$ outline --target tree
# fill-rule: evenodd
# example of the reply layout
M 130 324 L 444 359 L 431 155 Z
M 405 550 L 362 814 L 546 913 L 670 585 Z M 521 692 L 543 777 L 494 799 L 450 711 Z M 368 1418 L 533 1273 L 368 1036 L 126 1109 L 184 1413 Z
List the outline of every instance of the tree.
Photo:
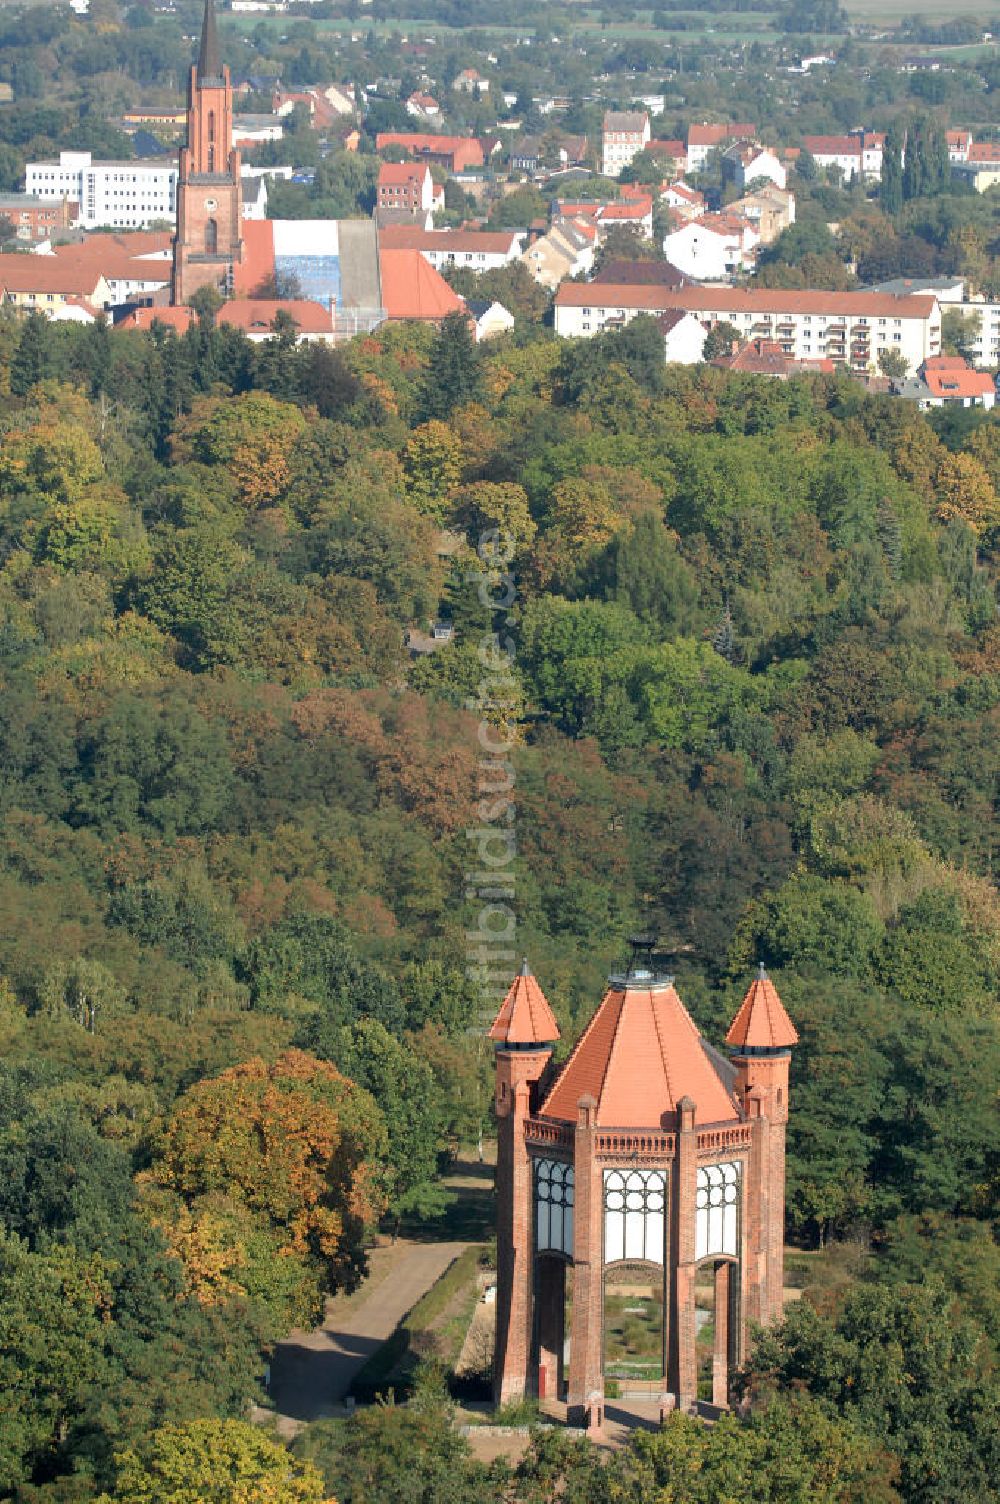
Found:
M 450 495 L 460 479 L 463 455 L 461 443 L 454 431 L 443 421 L 432 418 L 413 429 L 406 444 L 403 457 L 409 494 L 416 507 L 424 514 L 440 521 L 446 513 Z
M 900 382 L 905 380 L 909 373 L 909 362 L 902 352 L 894 349 L 886 349 L 879 352 L 877 359 L 878 366 L 883 375 L 893 381 Z
M 704 343 L 702 355 L 703 360 L 708 361 L 724 356 L 730 356 L 742 343 L 742 336 L 735 326 L 723 319 L 712 324 Z
M 113 1489 L 99 1497 L 96 1504 L 163 1504 L 168 1498 L 172 1504 L 335 1504 L 327 1496 L 319 1471 L 309 1462 L 294 1459 L 282 1444 L 270 1438 L 258 1427 L 242 1421 L 204 1419 L 181 1426 L 166 1426 L 156 1430 L 144 1445 L 123 1450 L 116 1459 L 116 1477 Z
M 385 1124 L 373 1100 L 332 1066 L 294 1049 L 269 1064 L 258 1058 L 195 1085 L 182 1098 L 167 1124 L 157 1157 L 145 1178 L 147 1183 L 179 1195 L 190 1207 L 202 1196 L 220 1194 L 256 1213 L 263 1226 L 282 1236 L 282 1256 L 321 1264 L 332 1287 L 355 1284 L 363 1271 L 365 1238 L 384 1208 L 383 1177 L 379 1168 L 385 1153 Z
M 455 407 L 477 400 L 480 394 L 482 382 L 482 360 L 475 342 L 468 317 L 464 312 L 456 311 L 446 315 L 434 340 L 418 400 L 418 410 L 423 421 L 447 419 Z
M 882 171 L 879 193 L 880 201 L 884 212 L 889 215 L 897 215 L 903 207 L 903 172 L 902 161 L 905 144 L 905 134 L 898 121 L 894 121 L 887 132 L 883 150 Z
M 1000 521 L 1000 500 L 993 488 L 986 468 L 971 454 L 960 452 L 947 454 L 941 461 L 936 478 L 937 501 L 936 514 L 943 522 L 955 518 L 964 520 L 977 534 L 993 527 Z

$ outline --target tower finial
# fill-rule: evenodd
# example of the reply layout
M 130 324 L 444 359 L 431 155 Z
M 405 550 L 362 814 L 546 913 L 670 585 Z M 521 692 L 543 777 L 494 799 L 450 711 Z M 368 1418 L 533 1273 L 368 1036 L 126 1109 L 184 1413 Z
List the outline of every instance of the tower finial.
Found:
M 525 977 L 531 975 L 530 968 L 527 956 L 522 957 L 522 963 L 520 975 Z
M 767 973 L 765 965 L 763 961 L 758 962 L 758 980 L 762 981 L 767 980 Z
M 197 71 L 199 84 L 211 79 L 222 78 L 222 72 L 214 0 L 205 0 L 205 6 Z

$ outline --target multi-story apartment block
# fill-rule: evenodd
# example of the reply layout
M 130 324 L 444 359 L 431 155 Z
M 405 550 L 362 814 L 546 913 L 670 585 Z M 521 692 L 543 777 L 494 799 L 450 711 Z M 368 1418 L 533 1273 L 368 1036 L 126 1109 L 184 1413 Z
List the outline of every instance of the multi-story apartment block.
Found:
M 14 238 L 19 242 L 31 244 L 47 240 L 58 230 L 70 228 L 78 220 L 79 208 L 75 202 L 65 199 L 54 202 L 22 194 L 0 194 L 0 218 L 6 218 L 12 226 Z
M 561 336 L 588 337 L 607 329 L 623 327 L 639 314 L 657 315 L 672 308 L 691 312 L 709 326 L 725 322 L 733 326 L 742 340 L 762 338 L 775 342 L 783 354 L 798 359 L 827 358 L 836 366 L 861 373 L 876 369 L 879 354 L 889 349 L 900 353 L 913 371 L 929 357 L 940 353 L 941 319 L 939 303 L 933 295 L 895 296 L 870 292 L 795 291 L 704 286 L 675 288 L 645 285 L 563 283 L 555 298 L 555 331 Z
M 378 208 L 401 210 L 414 215 L 421 211 L 425 213 L 433 211 L 437 203 L 435 187 L 429 167 L 425 164 L 406 162 L 402 163 L 382 163 L 379 169 L 377 188 Z
M 604 115 L 602 142 L 602 172 L 605 177 L 617 177 L 649 143 L 652 137 L 648 112 L 623 112 L 609 111 Z
M 26 193 L 50 202 L 69 199 L 79 204 L 79 224 L 85 228 L 109 227 L 130 229 L 147 228 L 156 221 L 173 221 L 176 213 L 177 160 L 173 158 L 94 162 L 90 152 L 62 151 L 58 160 L 26 163 Z

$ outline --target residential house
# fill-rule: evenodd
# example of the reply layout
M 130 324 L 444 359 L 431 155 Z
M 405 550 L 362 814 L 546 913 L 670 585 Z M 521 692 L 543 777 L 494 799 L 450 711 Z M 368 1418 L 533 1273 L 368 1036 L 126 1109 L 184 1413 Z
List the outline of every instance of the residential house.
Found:
M 760 375 L 783 380 L 808 372 L 826 374 L 832 374 L 836 369 L 834 362 L 824 357 L 798 360 L 784 352 L 781 343 L 775 340 L 759 337 L 737 345 L 730 353 L 713 358 L 711 364 L 722 369 L 745 374 Z
M 486 160 L 481 142 L 472 137 L 387 131 L 378 133 L 376 137 L 376 149 L 380 151 L 389 146 L 399 146 L 416 160 L 442 165 L 450 173 L 483 166 Z
M 700 218 L 707 211 L 707 203 L 704 195 L 681 180 L 678 180 L 667 185 L 659 194 L 659 200 L 675 213 L 679 222 Z
M 663 335 L 666 362 L 687 365 L 697 364 L 703 360 L 704 346 L 708 332 L 704 324 L 691 313 L 680 309 L 671 309 L 658 316 L 657 323 Z
M 379 209 L 399 210 L 414 215 L 435 210 L 439 196 L 443 204 L 443 189 L 438 188 L 427 165 L 412 162 L 394 163 L 384 162 L 380 164 L 377 183 L 377 204 Z
M 726 148 L 722 155 L 722 168 L 724 181 L 733 183 L 742 193 L 751 184 L 765 178 L 780 189 L 786 188 L 787 176 L 785 168 L 775 152 L 754 142 L 738 141 Z
M 99 306 L 110 307 L 130 303 L 166 302 L 170 294 L 173 258 L 170 232 L 146 231 L 115 234 L 95 234 L 82 241 L 57 243 L 49 249 L 48 256 L 59 261 L 64 268 L 76 268 L 85 279 L 98 274 L 108 287 L 107 300 Z
M 67 199 L 56 202 L 41 199 L 33 195 L 12 193 L 0 195 L 0 217 L 7 219 L 12 226 L 14 239 L 23 244 L 36 244 L 49 239 L 60 230 L 67 230 L 78 221 L 79 205 Z
M 821 169 L 837 168 L 845 182 L 858 179 L 871 182 L 880 182 L 882 174 L 882 164 L 885 134 L 859 129 L 843 135 L 817 135 L 804 137 L 803 145 Z
M 335 338 L 334 316 L 331 309 L 315 301 L 300 299 L 277 300 L 255 299 L 231 299 L 222 304 L 215 316 L 216 326 L 240 329 L 251 343 L 259 344 L 277 336 L 276 323 L 280 314 L 295 325 L 295 343 L 333 343 Z M 169 307 L 144 307 L 132 309 L 116 326 L 125 329 L 149 330 L 154 323 L 163 323 L 181 332 L 197 319 L 195 310 L 183 304 Z
M 962 357 L 938 356 L 929 359 L 922 364 L 915 375 L 902 382 L 893 383 L 893 393 L 905 399 L 915 401 L 921 410 L 937 407 L 952 406 L 968 407 L 981 406 L 987 410 L 992 409 L 996 401 L 995 379 L 992 375 L 972 369 Z
M 762 188 L 746 195 L 727 206 L 729 213 L 740 215 L 754 227 L 761 245 L 771 245 L 783 231 L 795 222 L 795 196 L 789 189 L 782 190 L 771 183 Z
M 628 112 L 608 111 L 604 117 L 602 139 L 602 172 L 604 176 L 617 178 L 625 167 L 631 164 L 637 155 L 647 147 L 651 139 L 650 116 L 645 112 Z
M 432 121 L 441 117 L 441 107 L 437 100 L 429 94 L 421 91 L 416 91 L 408 97 L 405 106 L 407 113 L 419 120 Z
M 581 217 L 563 217 L 554 221 L 548 232 L 531 243 L 519 258 L 534 279 L 549 290 L 555 289 L 565 278 L 589 275 L 593 268 L 599 238 L 598 225 Z
M 607 328 L 622 327 L 639 313 L 659 313 L 678 308 L 688 311 L 707 324 L 730 323 L 743 341 L 761 338 L 777 341 L 783 354 L 798 360 L 820 358 L 832 360 L 836 366 L 864 374 L 876 367 L 878 355 L 888 348 L 899 352 L 914 370 L 930 356 L 940 354 L 941 316 L 938 300 L 931 295 L 898 297 L 877 293 L 692 286 L 676 288 L 646 284 L 565 283 L 559 288 L 555 300 L 555 331 L 562 336 L 591 336 Z
M 712 151 L 724 149 L 727 144 L 740 139 L 752 140 L 756 135 L 756 128 L 752 123 L 737 123 L 715 124 L 704 123 L 691 125 L 688 130 L 685 152 L 685 171 L 692 172 L 703 170 Z
M 1000 184 L 1000 143 L 973 143 L 969 148 L 968 155 L 964 161 L 952 162 L 952 175 L 963 181 L 979 193 L 983 193 Z
M 593 277 L 593 284 L 652 286 L 662 288 L 678 288 L 686 285 L 687 279 L 678 269 L 666 261 L 645 259 L 628 260 L 621 258 L 605 259 L 599 271 Z
M 525 231 L 489 231 L 454 229 L 425 230 L 415 226 L 389 225 L 380 232 L 380 245 L 387 249 L 408 249 L 417 251 L 438 271 L 450 265 L 463 267 L 478 272 L 498 269 L 511 263 L 521 256 L 527 236 Z
M 756 262 L 755 249 L 759 242 L 759 235 L 750 221 L 736 214 L 726 213 L 707 215 L 684 224 L 666 235 L 662 242 L 664 257 L 689 277 L 703 281 L 725 280 L 752 269 Z
M 320 90 L 335 114 L 341 117 L 354 117 L 357 108 L 354 88 L 353 84 L 333 83 Z
M 92 264 L 50 255 L 26 254 L 0 255 L 0 300 L 24 312 L 41 312 L 51 317 L 60 313 L 67 305 L 76 306 L 83 305 L 92 313 L 110 305 L 112 298 L 111 290 L 103 275 Z
M 284 125 L 281 119 L 271 115 L 257 114 L 242 114 L 233 116 L 232 133 L 232 144 L 234 148 L 257 145 L 262 143 L 281 140 L 284 134 Z
M 470 95 L 487 95 L 490 87 L 489 80 L 484 77 L 474 68 L 464 68 L 455 78 L 452 83 L 452 90 Z
M 945 135 L 949 158 L 952 163 L 967 161 L 973 142 L 972 131 L 955 129 L 946 131 Z
M 475 324 L 475 337 L 477 342 L 507 333 L 514 327 L 515 321 L 514 316 L 498 301 L 466 299 L 466 307 Z
M 650 240 L 653 232 L 653 202 L 650 194 L 642 194 L 598 206 L 596 217 L 597 224 L 606 231 L 612 228 L 632 229 L 640 239 Z

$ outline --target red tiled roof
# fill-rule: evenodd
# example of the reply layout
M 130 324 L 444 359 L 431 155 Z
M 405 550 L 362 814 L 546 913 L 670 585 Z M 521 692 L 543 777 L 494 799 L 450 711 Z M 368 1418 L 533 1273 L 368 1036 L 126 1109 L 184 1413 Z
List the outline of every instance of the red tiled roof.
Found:
M 235 327 L 248 332 L 270 331 L 274 320 L 279 311 L 286 313 L 302 333 L 332 333 L 333 321 L 330 309 L 316 301 L 308 299 L 271 300 L 267 299 L 237 299 L 223 304 L 217 315 L 216 324 Z
M 482 166 L 485 159 L 481 142 L 473 137 L 387 131 L 378 133 L 376 137 L 376 149 L 381 150 L 385 147 L 394 145 L 415 153 L 452 154 L 469 166 Z
M 175 305 L 160 307 L 134 307 L 117 323 L 116 328 L 127 329 L 149 330 L 157 322 L 167 327 L 183 332 L 196 320 L 195 310 L 186 305 Z
M 860 155 L 863 150 L 872 150 L 884 145 L 885 133 L 869 132 L 864 135 L 828 135 L 804 136 L 803 141 L 804 148 L 812 155 Z
M 799 1036 L 787 1013 L 773 984 L 761 967 L 760 975 L 751 984 L 726 1036 L 726 1043 L 732 1047 L 771 1048 L 787 1048 L 797 1043 Z
M 431 250 L 509 254 L 515 247 L 516 235 L 514 231 L 495 232 L 449 229 L 427 231 L 418 226 L 404 225 L 386 225 L 380 231 L 380 242 L 383 248 L 394 249 Z
M 541 1115 L 576 1122 L 580 1097 L 591 1096 L 597 1101 L 596 1124 L 606 1127 L 650 1129 L 673 1125 L 678 1102 L 686 1095 L 695 1101 L 697 1121 L 703 1124 L 738 1120 L 738 1108 L 703 1039 L 671 983 L 648 984 L 633 978 L 626 982 L 613 982 L 543 1103 Z
M 675 288 L 618 284 L 587 284 L 563 282 L 556 293 L 555 306 L 616 306 L 662 310 L 672 306 L 721 312 L 796 313 L 860 316 L 878 315 L 927 319 L 935 303 L 933 295 L 914 294 L 900 297 L 872 292 L 834 292 L 815 290 L 748 289 L 710 286 Z
M 994 378 L 987 373 L 975 371 L 963 365 L 962 369 L 928 369 L 929 362 L 923 367 L 923 378 L 932 395 L 946 399 L 955 400 L 980 397 L 987 395 L 995 390 Z
M 1000 163 L 1000 143 L 988 142 L 980 142 L 970 145 L 967 158 L 969 162 L 982 164 L 995 163 Z
M 49 293 L 65 295 L 73 294 L 89 298 L 95 293 L 102 274 L 101 269 L 88 258 L 83 259 L 34 254 L 7 253 L 0 256 L 0 286 L 12 293 Z
M 648 152 L 663 155 L 668 155 L 678 158 L 685 156 L 685 147 L 683 142 L 679 140 L 652 139 L 646 148 Z
M 560 1038 L 560 1031 L 547 1000 L 525 961 L 521 971 L 514 980 L 487 1036 L 498 1043 L 519 1044 L 533 1044 L 552 1043 Z
M 695 145 L 717 146 L 724 141 L 744 137 L 753 137 L 756 133 L 754 125 L 745 123 L 714 124 L 704 123 L 691 125 L 688 130 L 688 146 Z
M 426 164 L 407 162 L 397 164 L 384 162 L 380 165 L 378 177 L 378 186 L 405 186 L 415 181 L 422 181 L 429 170 Z
M 406 319 L 439 321 L 451 312 L 464 311 L 465 303 L 418 251 L 410 249 L 391 249 L 383 246 L 380 255 L 382 303 L 390 320 Z
M 640 223 L 651 213 L 652 205 L 650 200 L 612 203 L 600 208 L 597 218 L 602 222 L 623 222 Z
M 235 292 L 245 294 L 250 293 L 264 281 L 273 276 L 275 269 L 273 230 L 273 220 L 244 220 L 241 229 L 243 244 L 243 259 L 235 265 L 233 271 Z

